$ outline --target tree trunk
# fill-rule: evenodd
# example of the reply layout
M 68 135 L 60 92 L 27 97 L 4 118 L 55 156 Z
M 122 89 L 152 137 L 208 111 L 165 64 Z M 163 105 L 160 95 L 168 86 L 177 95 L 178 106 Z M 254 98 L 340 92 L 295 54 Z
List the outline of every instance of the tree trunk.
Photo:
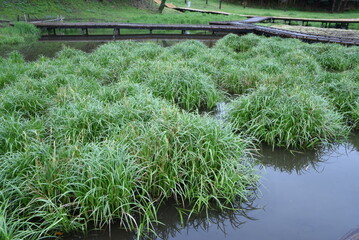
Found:
M 332 8 L 331 12 L 334 13 L 335 9 L 336 0 L 333 0 L 332 7 Z
M 343 7 L 343 13 L 346 9 L 347 11 L 348 5 L 349 0 L 348 2 L 348 0 L 344 0 Z
M 342 12 L 344 8 L 344 5 L 345 1 L 344 0 L 340 0 L 338 8 L 338 12 Z
M 161 3 L 159 7 L 159 12 L 162 13 L 164 8 L 165 8 L 165 4 L 166 0 L 161 0 Z

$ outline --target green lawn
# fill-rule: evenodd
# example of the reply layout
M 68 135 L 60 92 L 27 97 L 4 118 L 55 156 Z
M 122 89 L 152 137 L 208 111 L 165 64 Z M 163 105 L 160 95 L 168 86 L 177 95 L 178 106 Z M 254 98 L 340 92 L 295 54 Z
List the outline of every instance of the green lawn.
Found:
M 0 19 L 16 20 L 18 15 L 30 14 L 30 16 L 35 16 L 39 18 L 44 17 L 56 16 L 61 15 L 68 19 L 73 18 L 96 19 L 104 21 L 138 22 L 145 23 L 149 22 L 154 23 L 208 23 L 209 21 L 230 20 L 242 18 L 238 16 L 228 16 L 192 13 L 182 13 L 169 9 L 165 9 L 163 14 L 159 14 L 154 10 L 140 9 L 129 5 L 126 1 L 114 0 L 111 3 L 106 1 L 102 3 L 94 0 L 86 2 L 84 1 L 73 1 L 69 0 L 55 1 L 48 1 L 40 0 L 29 3 L 21 2 L 13 2 L 0 0 Z M 244 8 L 240 5 L 223 3 L 221 11 L 224 11 L 236 14 L 261 15 L 301 17 L 318 18 L 353 18 L 358 16 L 358 11 L 336 14 L 332 14 L 324 12 L 282 11 L 284 10 L 251 8 Z M 218 1 L 209 0 L 208 6 L 204 1 L 191 1 L 191 7 L 196 8 L 212 10 L 218 10 Z M 176 0 L 166 2 L 171 2 L 177 6 L 183 7 L 187 6 L 184 1 Z M 150 3 L 153 9 L 157 8 L 156 3 Z

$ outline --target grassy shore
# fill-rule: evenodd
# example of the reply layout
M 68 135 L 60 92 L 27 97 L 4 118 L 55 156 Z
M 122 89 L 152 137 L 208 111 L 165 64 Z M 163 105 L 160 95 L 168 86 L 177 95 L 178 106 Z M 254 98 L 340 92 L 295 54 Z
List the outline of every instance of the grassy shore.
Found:
M 164 14 L 158 14 L 156 10 L 159 6 L 149 1 L 145 8 L 137 8 L 131 5 L 126 1 L 115 0 L 100 2 L 96 0 L 84 1 L 72 1 L 68 0 L 58 1 L 46 1 L 42 0 L 30 2 L 15 2 L 0 0 L 0 17 L 15 21 L 18 15 L 30 14 L 30 16 L 43 17 L 63 15 L 66 18 L 73 18 L 96 19 L 110 21 L 149 23 L 208 23 L 209 21 L 232 20 L 239 19 L 239 14 L 253 15 L 301 17 L 316 18 L 356 18 L 358 15 L 358 11 L 353 11 L 342 13 L 331 14 L 326 12 L 310 12 L 290 10 L 286 11 L 275 9 L 245 8 L 237 4 L 223 3 L 221 11 L 224 11 L 235 14 L 234 16 L 213 15 L 193 13 L 183 14 L 173 10 L 165 8 Z M 195 8 L 211 10 L 218 10 L 218 1 L 209 0 L 208 5 L 203 1 L 191 1 L 191 7 Z M 167 2 L 182 7 L 187 7 L 184 1 L 176 0 Z
M 9 27 L 11 26 L 0 28 L 0 46 L 3 45 L 10 45 L 22 43 L 25 43 L 25 41 L 34 41 L 38 39 L 40 35 L 40 30 L 38 29 L 34 26 L 33 25 L 22 22 L 19 22 L 15 23 L 14 27 Z
M 286 11 L 280 9 L 260 8 L 246 7 L 245 9 L 242 5 L 223 2 L 220 10 L 219 7 L 219 1 L 209 0 L 207 5 L 205 1 L 191 1 L 191 7 L 194 8 L 209 10 L 218 11 L 222 11 L 231 13 L 236 14 L 250 15 L 261 16 L 286 16 L 290 17 L 321 18 L 358 18 L 358 11 L 352 11 L 341 13 L 329 13 L 325 11 L 319 12 L 315 12 L 301 11 L 290 9 Z M 184 1 L 180 0 L 172 0 L 168 2 L 170 2 L 177 6 L 182 7 L 186 7 L 188 6 Z
M 332 44 L 308 44 L 292 39 L 267 38 L 251 35 L 240 37 L 230 34 L 218 42 L 212 49 L 198 42 L 187 41 L 165 49 L 153 43 L 115 42 L 101 46 L 91 54 L 67 48 L 58 53 L 54 59 L 42 58 L 34 62 L 26 63 L 16 51 L 8 59 L 0 58 L 0 211 L 0 239 L 36 239 L 54 236 L 58 232 L 87 231 L 89 226 L 101 227 L 116 221 L 124 228 L 141 234 L 157 223 L 157 209 L 168 200 L 174 201 L 179 208 L 188 208 L 192 215 L 208 208 L 229 209 L 248 198 L 252 194 L 258 180 L 251 155 L 255 141 L 290 148 L 314 148 L 346 137 L 351 129 L 359 127 L 359 83 L 358 79 L 359 47 L 349 48 Z M 223 101 L 229 102 L 223 122 L 204 112 L 213 110 L 216 104 Z

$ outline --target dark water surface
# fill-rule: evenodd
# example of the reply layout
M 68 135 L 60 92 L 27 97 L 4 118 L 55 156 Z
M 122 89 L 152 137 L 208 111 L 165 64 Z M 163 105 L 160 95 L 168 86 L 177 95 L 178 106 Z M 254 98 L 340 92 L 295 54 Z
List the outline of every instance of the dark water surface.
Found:
M 90 52 L 94 51 L 97 47 L 110 41 L 101 40 L 97 41 L 38 41 L 30 43 L 19 44 L 15 45 L 4 45 L 0 47 L 0 57 L 6 57 L 13 51 L 19 51 L 24 57 L 26 61 L 33 61 L 37 60 L 41 56 L 43 56 L 51 58 L 55 56 L 57 52 L 61 51 L 65 47 L 69 47 L 81 50 L 85 52 Z M 161 39 L 157 40 L 150 40 L 164 47 L 168 47 L 173 45 L 181 41 L 186 41 L 184 40 L 166 40 Z M 203 40 L 202 42 L 209 47 L 211 47 L 215 44 L 216 40 Z M 135 40 L 138 41 L 145 41 L 143 40 Z
M 55 56 L 57 52 L 61 51 L 65 47 L 69 47 L 81 50 L 86 52 L 90 52 L 97 48 L 97 47 L 105 42 L 45 42 L 38 41 L 27 44 L 7 45 L 0 47 L 0 57 L 6 57 L 13 51 L 19 51 L 24 57 L 26 61 L 33 61 L 37 60 L 41 56 L 43 56 L 51 58 Z
M 228 239 L 257 240 L 261 239 L 270 240 L 300 240 L 337 240 L 354 227 L 359 226 L 359 134 L 357 133 L 345 143 L 333 146 L 329 149 L 299 153 L 293 153 L 280 149 L 273 150 L 268 147 L 263 147 L 261 151 L 262 155 L 261 160 L 265 167 L 261 169 L 262 183 L 259 195 L 248 209 L 240 212 L 211 212 L 209 222 L 204 215 L 191 219 L 183 227 L 174 207 L 166 206 L 161 210 L 159 218 L 165 225 L 155 230 L 159 237 L 150 237 L 150 239 L 178 239 L 209 240 Z M 109 239 L 136 239 L 133 234 L 122 231 L 114 223 L 110 231 L 96 232 L 91 233 L 87 236 L 73 236 L 66 239 L 104 240 Z

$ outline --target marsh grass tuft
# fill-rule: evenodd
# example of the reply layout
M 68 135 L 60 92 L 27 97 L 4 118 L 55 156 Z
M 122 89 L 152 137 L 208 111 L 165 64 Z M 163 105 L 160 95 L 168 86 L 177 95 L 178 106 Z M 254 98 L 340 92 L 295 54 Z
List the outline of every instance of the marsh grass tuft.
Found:
M 261 88 L 251 93 L 240 97 L 232 102 L 229 112 L 228 117 L 238 131 L 242 131 L 272 146 L 279 146 L 289 148 L 312 148 L 318 145 L 342 138 L 348 135 L 350 128 L 346 127 L 342 115 L 334 111 L 328 101 L 322 97 L 317 95 L 310 91 L 301 89 L 294 89 L 292 90 L 286 89 Z

